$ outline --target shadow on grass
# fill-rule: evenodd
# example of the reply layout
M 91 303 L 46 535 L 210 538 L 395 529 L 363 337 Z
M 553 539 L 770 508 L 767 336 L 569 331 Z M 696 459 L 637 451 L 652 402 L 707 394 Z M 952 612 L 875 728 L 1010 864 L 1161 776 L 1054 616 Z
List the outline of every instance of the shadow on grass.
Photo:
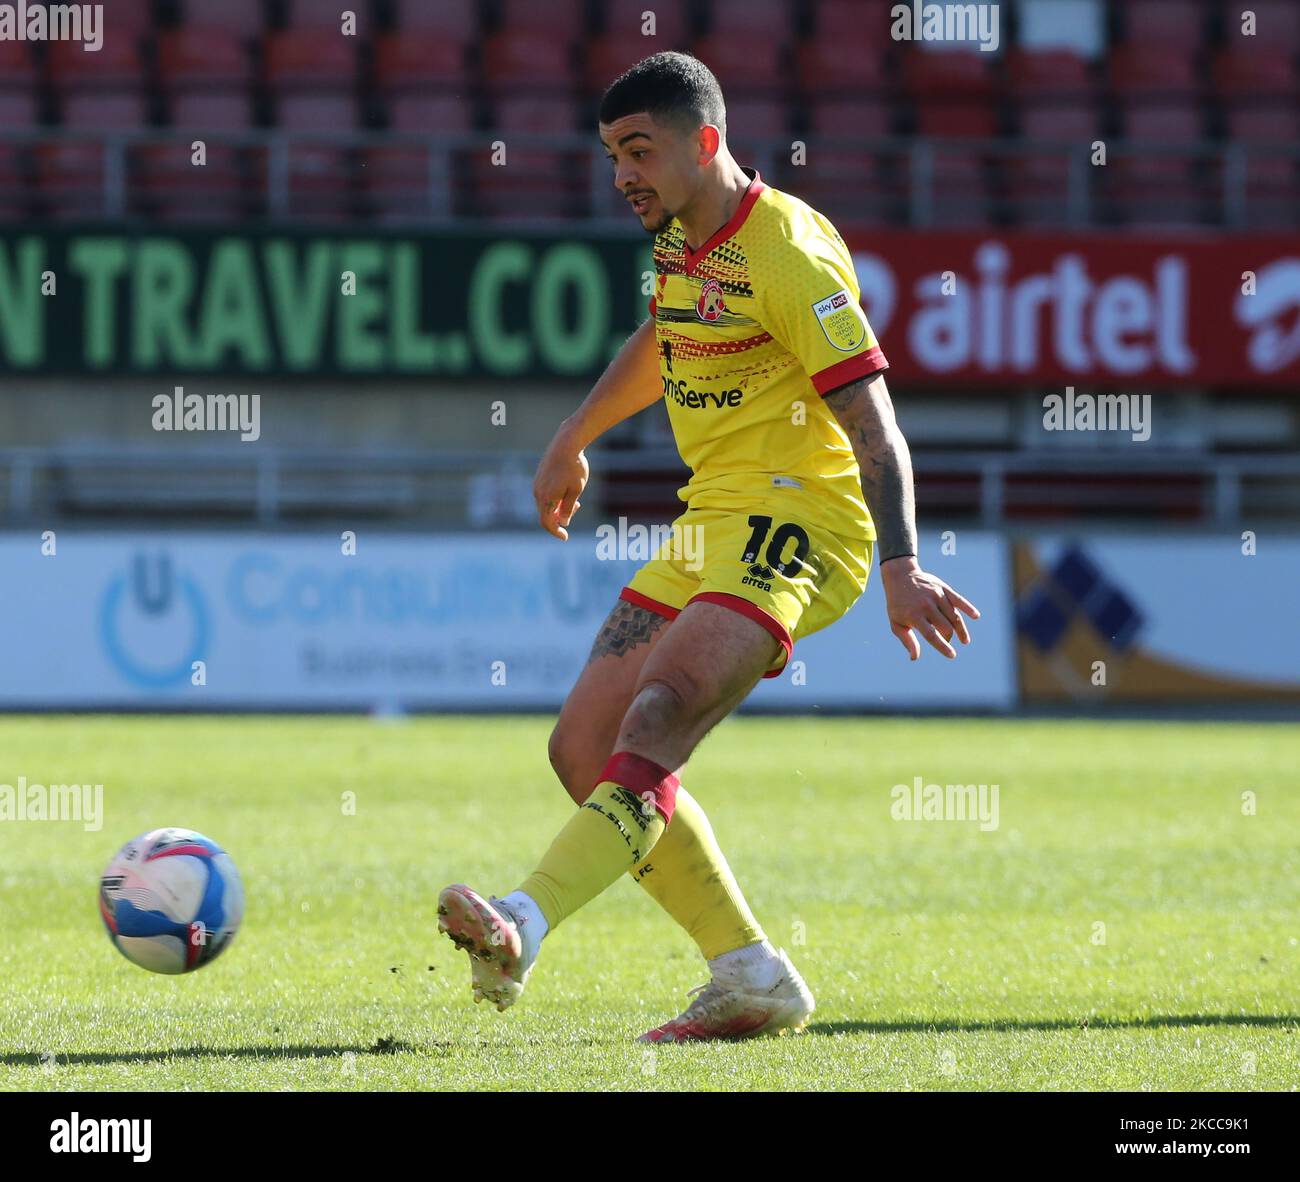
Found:
M 1176 1028 L 1204 1026 L 1300 1027 L 1300 1015 L 1191 1014 L 1187 1015 L 1157 1015 L 1144 1018 L 1118 1019 L 1096 1016 L 1074 1019 L 998 1019 L 967 1021 L 952 1019 L 915 1019 L 896 1021 L 851 1021 L 812 1023 L 804 1030 L 808 1034 L 831 1035 L 845 1033 L 913 1033 L 1047 1031 L 1079 1029 L 1127 1029 Z
M 63 1053 L 52 1053 L 51 1060 L 58 1067 L 139 1063 L 160 1063 L 175 1059 L 223 1058 L 286 1059 L 309 1058 L 340 1058 L 346 1054 L 365 1055 L 405 1053 L 416 1049 L 411 1045 L 381 1038 L 370 1046 L 288 1046 L 227 1048 L 211 1047 L 190 1047 L 158 1051 Z M 42 1066 L 46 1059 L 38 1053 L 11 1053 L 0 1055 L 0 1066 Z

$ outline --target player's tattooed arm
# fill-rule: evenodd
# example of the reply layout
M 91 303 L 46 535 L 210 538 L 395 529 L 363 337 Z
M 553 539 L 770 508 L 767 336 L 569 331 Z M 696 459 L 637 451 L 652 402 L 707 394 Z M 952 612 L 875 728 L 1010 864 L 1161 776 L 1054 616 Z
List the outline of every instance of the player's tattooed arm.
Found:
M 876 525 L 878 550 L 881 560 L 881 575 L 891 629 L 915 661 L 921 653 L 918 635 L 948 658 L 957 654 L 951 643 L 954 636 L 966 645 L 971 639 L 962 614 L 978 619 L 978 609 L 942 580 L 922 570 L 918 562 L 914 498 L 910 453 L 897 423 L 883 376 L 878 374 L 830 393 L 825 400 L 851 441 L 859 463 L 864 496 Z
M 652 636 L 669 622 L 665 617 L 624 600 L 619 600 L 605 622 L 594 644 L 588 662 L 610 654 L 620 656 L 643 644 L 648 644 Z
M 910 452 L 896 421 L 893 406 L 882 374 L 876 374 L 828 394 L 825 401 L 849 437 L 860 466 L 863 493 L 877 530 L 877 548 L 882 562 L 898 556 L 917 553 L 914 492 Z

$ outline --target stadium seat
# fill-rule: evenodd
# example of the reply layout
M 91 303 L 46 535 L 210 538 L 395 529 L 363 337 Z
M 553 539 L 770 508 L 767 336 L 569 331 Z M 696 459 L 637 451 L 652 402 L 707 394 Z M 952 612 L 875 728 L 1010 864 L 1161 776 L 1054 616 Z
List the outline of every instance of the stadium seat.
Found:
M 284 22 L 287 29 L 296 31 L 309 28 L 332 29 L 339 33 L 342 29 L 342 13 L 345 9 L 355 15 L 356 38 L 368 37 L 373 27 L 371 0 L 352 0 L 345 2 L 338 0 L 284 0 Z M 438 0 L 432 7 L 437 7 L 443 0 Z
M 913 50 L 903 58 L 903 83 L 905 91 L 918 103 L 927 103 L 941 99 L 968 102 L 991 101 L 996 89 L 987 56 L 976 51 L 962 50 L 939 51 Z
M 1180 48 L 1169 48 L 1160 44 L 1128 44 L 1119 47 L 1110 54 L 1108 74 L 1112 90 L 1119 99 L 1179 96 L 1192 96 L 1199 91 L 1199 79 L 1191 56 Z
M 128 130 L 142 127 L 149 122 L 145 96 L 136 90 L 96 90 L 92 91 L 76 91 L 63 97 L 60 106 L 61 123 L 71 128 L 95 130 Z
M 291 213 L 317 220 L 340 221 L 347 220 L 354 211 L 354 200 L 352 191 L 350 154 L 344 150 L 313 145 L 291 144 L 288 153 L 288 165 Z
M 395 131 L 429 133 L 461 133 L 470 131 L 475 125 L 474 108 L 470 101 L 459 95 L 434 95 L 419 91 L 394 91 L 387 96 L 387 109 L 390 128 Z
M 359 112 L 357 102 L 351 95 L 307 92 L 282 94 L 275 102 L 276 124 L 288 131 L 354 131 L 359 125 Z
M 529 33 L 564 42 L 577 42 L 586 33 L 587 25 L 585 0 L 548 0 L 540 4 L 535 0 L 501 0 L 500 13 L 500 27 L 513 33 Z
M 1031 104 L 1022 108 L 1019 113 L 1019 132 L 1026 140 L 1075 143 L 1087 146 L 1101 137 L 1102 131 L 1100 116 L 1095 108 L 1084 106 L 1049 105 L 1041 106 Z
M 778 99 L 757 96 L 753 97 L 742 96 L 727 103 L 727 118 L 728 134 L 749 138 L 786 136 L 790 129 L 790 104 Z
M 605 33 L 595 37 L 588 42 L 582 54 L 583 82 L 588 93 L 598 96 L 622 73 L 653 51 L 651 40 L 635 33 Z
M 892 0 L 820 0 L 815 12 L 812 36 L 820 44 L 835 44 L 847 41 L 865 40 L 884 48 L 891 44 Z
M 483 7 L 478 0 L 438 0 L 434 4 L 428 0 L 393 0 L 394 24 L 399 31 L 423 31 L 436 33 L 447 40 L 463 46 L 477 41 L 480 29 L 480 11 Z
M 998 130 L 996 113 L 991 106 L 968 105 L 946 102 L 921 104 L 916 111 L 918 133 L 925 136 L 960 138 L 994 138 Z
M 238 131 L 254 127 L 253 97 L 245 90 L 222 91 L 205 89 L 191 92 L 182 91 L 165 99 L 169 124 L 178 128 L 218 131 Z
M 51 42 L 48 47 L 49 76 L 58 89 L 110 87 L 140 89 L 145 72 L 137 42 L 132 38 L 106 38 L 99 52 L 87 53 L 79 42 L 63 41 Z
M 192 164 L 189 144 L 137 146 L 132 153 L 132 189 L 138 211 L 168 220 L 230 220 L 241 216 L 247 200 L 239 151 L 215 143 L 207 147 L 207 163 L 201 167 Z
M 419 30 L 382 35 L 375 43 L 374 74 L 379 89 L 385 92 L 408 87 L 462 87 L 468 80 L 464 46 L 429 32 Z
M 782 86 L 782 81 L 787 75 L 786 65 L 787 45 L 767 37 L 723 35 L 698 39 L 691 51 L 716 74 L 728 99 L 734 93 L 761 91 L 768 94 Z
M 13 90 L 5 88 L 0 90 L 0 127 L 9 128 L 21 128 L 38 126 L 40 117 L 40 109 L 35 93 L 29 90 Z
M 155 21 L 155 7 L 154 0 L 109 0 L 103 5 L 105 42 L 112 38 L 137 38 L 151 30 Z
M 818 149 L 809 152 L 806 166 L 788 169 L 785 175 L 774 179 L 778 184 L 810 204 L 835 222 L 839 228 L 891 220 L 906 209 L 906 202 L 897 187 L 885 179 L 875 155 L 864 150 Z
M 810 128 L 814 135 L 871 138 L 887 137 L 893 133 L 893 110 L 890 104 L 882 100 L 867 98 L 827 98 L 814 101 L 809 108 Z
M 1293 0 L 1252 0 L 1250 4 L 1241 6 L 1254 12 L 1256 16 L 1256 30 L 1255 37 L 1258 43 L 1293 54 L 1300 52 L 1300 6 Z M 1240 14 L 1236 13 L 1233 23 L 1240 22 Z M 1230 26 L 1230 35 L 1234 32 Z
M 1269 46 L 1253 46 L 1231 45 L 1216 54 L 1212 69 L 1212 75 L 1217 94 L 1226 101 L 1250 101 L 1300 98 L 1300 77 L 1288 52 Z
M 481 150 L 472 155 L 469 170 L 473 188 L 473 209 L 476 214 L 496 219 L 548 220 L 573 217 L 583 212 L 590 183 L 590 163 L 588 157 L 571 153 L 542 151 L 516 151 L 511 154 L 509 168 L 494 166 L 488 154 Z
M 753 37 L 760 36 L 780 42 L 788 42 L 795 32 L 790 0 L 710 0 L 706 7 L 710 32 L 717 37 Z
M 259 37 L 265 25 L 265 14 L 262 0 L 182 0 L 181 19 L 183 24 L 191 24 L 208 28 L 220 28 L 232 35 L 248 40 Z
M 546 87 L 554 89 L 569 89 L 573 80 L 570 47 L 566 42 L 538 38 L 534 35 L 503 32 L 490 37 L 483 46 L 483 70 L 490 87 L 494 89 L 515 86 Z
M 1096 98 L 1096 86 L 1086 62 L 1076 54 L 1063 50 L 1038 50 L 1014 49 L 1008 52 L 1006 64 L 1006 89 L 1014 102 L 1036 106 L 1047 100 L 1057 102 L 1074 102 Z
M 827 92 L 854 93 L 885 90 L 887 83 L 884 60 L 884 42 L 858 35 L 835 42 L 811 41 L 800 46 L 797 52 L 797 73 L 800 89 L 806 96 Z
M 269 34 L 265 42 L 265 69 L 268 82 L 275 90 L 303 87 L 340 91 L 350 88 L 355 82 L 357 75 L 356 41 L 333 29 L 314 27 Z
M 1300 110 L 1294 104 L 1252 104 L 1231 107 L 1227 115 L 1227 127 L 1230 140 L 1249 143 L 1262 143 L 1294 146 L 1300 142 Z
M 1126 0 L 1121 9 L 1123 16 L 1125 42 L 1170 46 L 1193 52 L 1205 42 L 1207 10 L 1202 0 Z
M 634 35 L 640 38 L 644 48 L 639 56 L 644 57 L 662 50 L 683 48 L 690 33 L 689 10 L 690 6 L 687 0 L 659 0 L 655 3 L 649 3 L 645 0 L 601 0 L 604 16 L 605 33 L 617 35 Z M 655 20 L 655 34 L 652 38 L 643 35 L 643 13 L 653 11 Z
M 449 197 L 445 187 L 431 193 L 430 182 L 438 165 L 436 160 L 431 161 L 428 147 L 381 147 L 366 150 L 360 174 L 366 209 L 370 216 L 382 220 L 401 220 L 424 219 L 449 212 L 441 206 Z
M 565 95 L 515 95 L 498 97 L 493 106 L 491 127 L 493 131 L 538 134 L 561 134 L 577 131 L 582 114 L 577 101 Z
M 157 44 L 158 78 L 164 90 L 192 89 L 214 85 L 230 89 L 253 82 L 252 64 L 245 43 L 237 36 L 223 29 L 189 25 L 160 33 Z
M 24 154 L 20 146 L 0 140 L 0 220 L 16 221 L 28 217 L 30 200 Z M 0 96 L 0 118 L 4 108 L 4 99 Z
M 88 219 L 100 216 L 104 210 L 104 184 L 105 150 L 103 144 L 70 141 L 40 144 L 35 151 L 35 167 L 39 184 L 41 204 L 46 215 L 58 219 Z
M 28 43 L 8 40 L 0 40 L 0 87 L 5 89 L 34 84 L 38 76 L 35 62 Z

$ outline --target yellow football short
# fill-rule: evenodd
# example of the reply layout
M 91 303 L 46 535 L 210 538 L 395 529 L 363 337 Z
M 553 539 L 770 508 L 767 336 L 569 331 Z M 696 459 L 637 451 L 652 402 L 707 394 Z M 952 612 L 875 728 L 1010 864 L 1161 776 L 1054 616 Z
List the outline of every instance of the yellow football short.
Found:
M 621 598 L 671 619 L 693 600 L 719 603 L 755 620 L 777 639 L 783 649 L 764 677 L 778 677 L 788 661 L 795 641 L 830 625 L 844 615 L 864 591 L 872 562 L 872 542 L 854 532 L 838 533 L 791 517 L 788 503 L 758 503 L 748 511 L 690 509 L 673 523 L 672 534 L 624 589 Z

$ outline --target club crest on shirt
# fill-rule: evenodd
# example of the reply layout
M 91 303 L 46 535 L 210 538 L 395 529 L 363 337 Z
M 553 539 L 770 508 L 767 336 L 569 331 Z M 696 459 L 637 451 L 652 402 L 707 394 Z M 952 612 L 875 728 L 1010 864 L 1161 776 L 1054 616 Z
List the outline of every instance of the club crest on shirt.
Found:
M 867 325 L 859 304 L 846 289 L 842 289 L 832 295 L 813 304 L 813 309 L 824 333 L 831 345 L 839 351 L 850 352 L 859 349 L 865 340 Z
M 711 323 L 717 321 L 722 315 L 726 308 L 721 285 L 716 278 L 709 278 L 703 285 L 696 307 L 697 315 L 701 321 Z

